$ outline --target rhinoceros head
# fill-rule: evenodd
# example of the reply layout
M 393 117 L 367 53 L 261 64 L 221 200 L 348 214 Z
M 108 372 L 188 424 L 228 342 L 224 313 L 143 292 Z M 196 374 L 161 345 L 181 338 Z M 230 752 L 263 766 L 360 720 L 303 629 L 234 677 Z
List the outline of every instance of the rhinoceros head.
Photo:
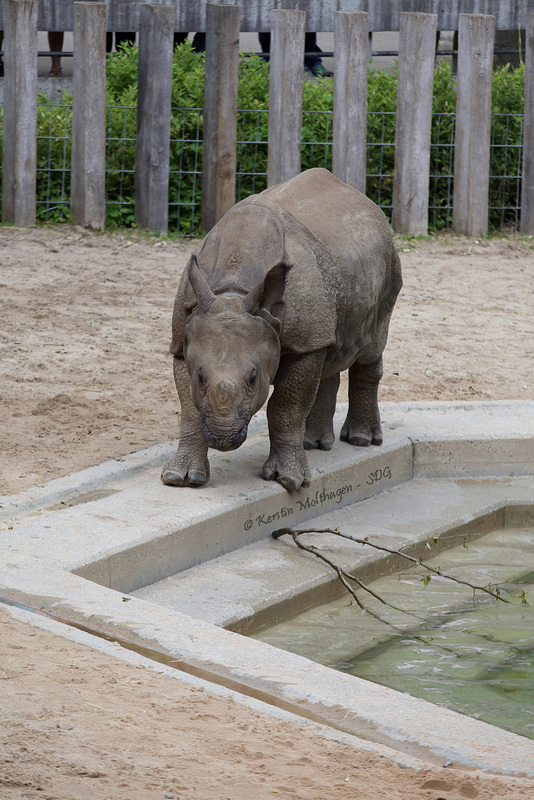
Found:
M 234 292 L 217 295 L 213 294 L 193 255 L 189 267 L 189 279 L 198 303 L 186 322 L 184 349 L 185 359 L 190 376 L 192 400 L 201 415 L 204 438 L 210 447 L 224 451 L 236 449 L 245 441 L 250 419 L 267 399 L 269 387 L 277 371 L 280 357 L 279 321 L 270 314 L 271 307 L 282 298 L 288 265 L 281 263 L 274 266 L 260 283 L 247 294 Z

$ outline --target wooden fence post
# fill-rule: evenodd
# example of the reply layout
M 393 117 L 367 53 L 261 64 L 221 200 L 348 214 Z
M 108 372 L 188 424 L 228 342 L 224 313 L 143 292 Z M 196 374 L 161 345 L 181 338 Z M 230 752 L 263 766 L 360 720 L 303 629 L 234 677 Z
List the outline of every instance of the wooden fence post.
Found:
M 458 76 L 455 137 L 453 212 L 453 228 L 459 233 L 469 236 L 486 235 L 488 231 L 489 180 L 491 123 L 491 103 L 493 50 L 495 30 L 495 17 L 487 15 L 471 15 L 459 14 Z
M 522 187 L 521 198 L 521 221 L 520 230 L 523 235 L 534 235 L 534 13 L 529 13 L 527 15 L 526 30 L 524 107 Z
M 334 89 L 333 136 L 333 156 L 332 171 L 335 176 L 365 194 L 366 176 L 367 102 L 369 20 L 369 14 L 365 12 L 340 12 L 334 12 L 335 75 Z
M 241 11 L 239 6 L 206 4 L 206 43 L 204 113 L 201 224 L 203 230 L 209 231 L 216 223 L 235 203 L 236 162 L 237 158 L 237 107 L 240 17 Z
M 168 227 L 168 199 L 172 76 L 173 38 L 175 14 L 175 6 L 140 4 L 139 38 L 137 127 L 135 183 L 135 215 L 137 224 L 155 233 L 166 235 Z
M 299 173 L 301 168 L 302 94 L 303 85 L 305 26 L 306 12 L 295 10 L 273 10 L 271 16 L 270 73 L 268 142 L 268 186 L 290 179 Z
M 433 86 L 437 14 L 401 12 L 400 17 L 400 37 L 396 118 L 393 217 L 393 226 L 396 233 L 417 235 L 428 233 L 428 209 Z
M 73 221 L 80 225 L 104 231 L 106 212 L 105 181 L 105 127 L 106 105 L 106 8 L 103 2 L 74 2 L 74 50 L 72 136 L 71 179 L 71 199 L 70 206 Z
M 37 29 L 38 7 L 37 0 L 4 0 L 4 44 L 5 56 L 3 152 L 2 189 L 2 221 L 12 223 L 18 227 L 30 226 L 36 222 L 36 151 L 37 109 Z

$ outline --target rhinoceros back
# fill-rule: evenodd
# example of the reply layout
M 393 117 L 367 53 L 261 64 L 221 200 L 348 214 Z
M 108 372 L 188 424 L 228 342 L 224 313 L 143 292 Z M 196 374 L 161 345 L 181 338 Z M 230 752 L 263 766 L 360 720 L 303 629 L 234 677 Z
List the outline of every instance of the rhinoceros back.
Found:
M 290 213 L 324 245 L 334 258 L 344 258 L 349 253 L 354 254 L 354 247 L 366 255 L 370 251 L 388 255 L 394 251 L 388 220 L 380 208 L 362 193 L 339 180 L 324 168 L 314 168 L 301 173 L 292 179 L 272 187 L 257 196 L 260 201 L 264 196 Z

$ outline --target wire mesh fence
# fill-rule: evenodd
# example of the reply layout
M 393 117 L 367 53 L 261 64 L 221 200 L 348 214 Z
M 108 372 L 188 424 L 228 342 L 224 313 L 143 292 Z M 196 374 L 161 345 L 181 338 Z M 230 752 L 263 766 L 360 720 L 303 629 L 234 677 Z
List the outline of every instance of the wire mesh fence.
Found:
M 432 134 L 430 158 L 429 205 L 429 226 L 435 230 L 440 230 L 450 226 L 452 221 L 454 154 L 455 115 L 451 113 L 433 114 Z
M 169 197 L 169 232 L 185 236 L 199 235 L 200 229 L 202 178 L 202 134 L 203 112 L 202 108 L 173 108 L 171 123 Z M 67 103 L 56 105 L 41 101 L 38 106 L 37 169 L 37 220 L 42 221 L 64 221 L 69 219 L 72 106 Z M 518 231 L 520 222 L 523 116 L 519 114 L 493 114 L 492 118 L 491 139 L 489 220 L 491 229 L 499 232 Z M 134 225 L 136 106 L 114 106 L 107 108 L 106 159 L 107 225 L 127 226 Z M 455 113 L 437 113 L 433 115 L 432 128 L 429 197 L 429 226 L 431 230 L 440 230 L 450 226 L 452 221 Z M 268 126 L 268 110 L 239 110 L 236 189 L 236 201 L 263 190 L 267 186 Z M 367 169 L 366 193 L 391 219 L 393 202 L 395 113 L 369 111 L 368 116 Z M 302 169 L 320 166 L 332 168 L 332 111 L 308 111 L 303 114 L 301 155 Z
M 136 140 L 136 106 L 112 106 L 107 108 L 106 121 L 106 223 L 127 227 L 135 224 L 135 162 Z
M 36 183 L 36 214 L 38 220 L 62 221 L 68 217 L 70 190 L 71 134 L 72 106 L 67 104 L 54 105 L 41 103 L 38 107 L 37 132 Z
M 520 220 L 523 125 L 524 115 L 505 114 L 494 114 L 492 118 L 491 137 L 489 212 L 490 225 L 495 229 L 501 231 L 509 230 L 514 231 L 519 228 Z
M 258 193 L 267 187 L 268 132 L 268 111 L 263 109 L 257 110 L 239 110 L 238 115 L 238 136 L 236 178 L 236 197 L 238 201 L 252 194 Z

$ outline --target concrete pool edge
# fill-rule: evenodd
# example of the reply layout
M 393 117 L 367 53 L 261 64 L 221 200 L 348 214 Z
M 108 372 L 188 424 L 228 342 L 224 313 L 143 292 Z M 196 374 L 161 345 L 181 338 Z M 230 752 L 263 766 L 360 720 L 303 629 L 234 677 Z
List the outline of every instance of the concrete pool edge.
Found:
M 126 598 L 122 595 L 42 562 L 37 569 L 31 558 L 26 555 L 0 569 L 0 596 L 14 603 L 36 607 L 54 618 L 80 624 L 86 629 L 132 643 L 140 649 L 148 648 L 171 657 L 179 670 L 354 736 L 438 766 L 450 762 L 497 774 L 534 775 L 534 741 L 376 684 L 329 669 L 303 658 L 134 597 Z
M 132 596 L 125 600 L 119 592 L 94 584 L 59 565 L 50 552 L 34 550 L 30 535 L 10 542 L 10 531 L 1 536 L 2 545 L 7 546 L 0 568 L 0 596 L 41 608 L 58 617 L 77 620 L 96 630 L 104 630 L 167 653 L 179 662 L 181 669 L 284 707 L 290 711 L 434 763 L 455 762 L 497 773 L 534 774 L 534 742 L 491 726 L 350 676 L 334 677 L 333 671 L 259 642 L 254 642 L 205 622 Z M 477 477 L 477 469 L 487 476 L 492 470 L 499 475 L 532 474 L 534 449 L 534 403 L 472 404 L 410 404 L 387 407 L 384 412 L 384 427 L 411 438 L 416 454 L 418 447 L 435 448 L 432 463 L 450 474 L 458 460 L 454 454 L 461 450 L 461 474 Z M 525 421 L 521 437 L 516 436 L 518 415 Z M 441 418 L 442 430 L 433 431 Z
M 35 612 L 19 607 L 0 603 L 0 608 L 7 613 L 18 622 L 41 630 L 91 649 L 111 658 L 138 668 L 142 668 L 162 675 L 194 688 L 200 688 L 218 697 L 226 698 L 259 713 L 267 715 L 275 720 L 306 727 L 307 732 L 315 734 L 319 739 L 324 738 L 384 757 L 406 769 L 423 770 L 428 766 L 426 762 L 390 748 L 367 741 L 324 724 L 318 723 L 247 695 L 192 675 L 161 662 L 152 660 L 115 642 L 101 637 Z

